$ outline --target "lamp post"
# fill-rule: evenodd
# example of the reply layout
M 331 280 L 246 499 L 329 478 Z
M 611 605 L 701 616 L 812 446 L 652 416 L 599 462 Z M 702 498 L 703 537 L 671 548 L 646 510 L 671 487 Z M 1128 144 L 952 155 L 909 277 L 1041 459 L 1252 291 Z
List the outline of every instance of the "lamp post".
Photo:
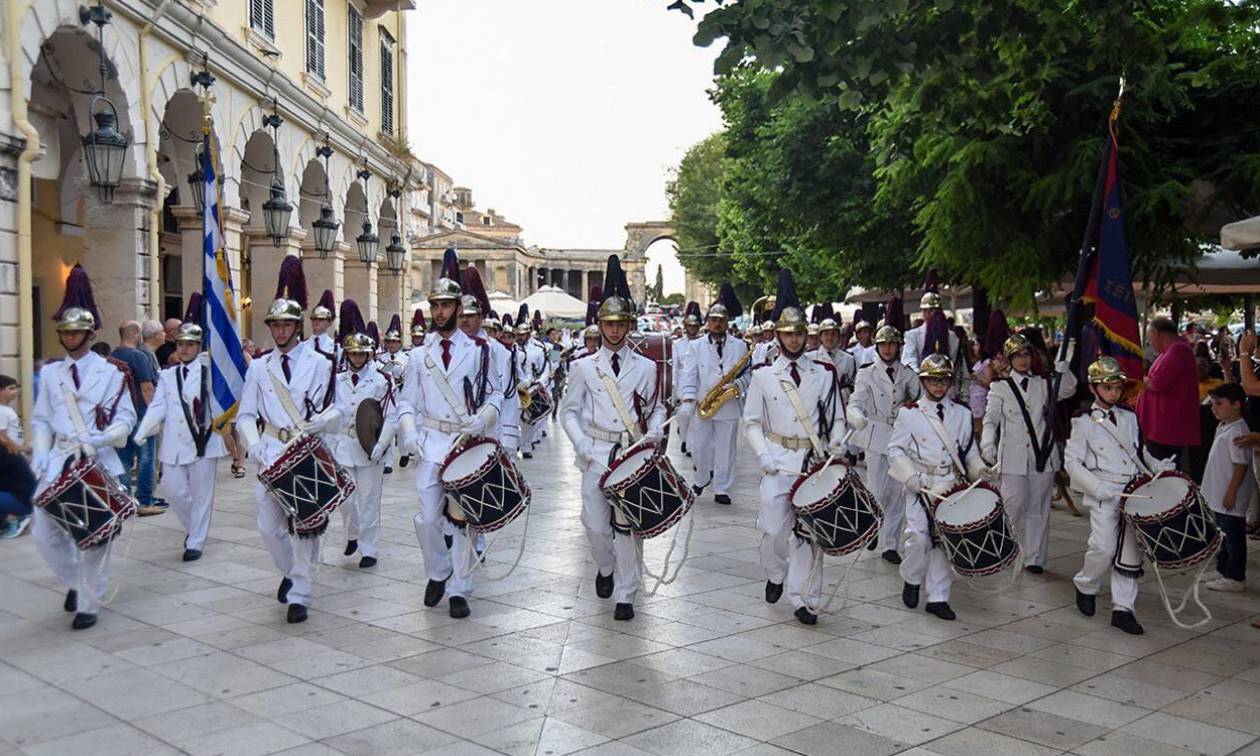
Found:
M 355 239 L 360 261 L 369 267 L 377 258 L 380 242 L 379 236 L 373 230 L 373 226 L 368 215 L 369 210 L 365 209 L 362 227 L 362 233 Z M 367 193 L 367 184 L 371 177 L 371 173 L 366 167 L 366 157 L 365 159 L 365 167 L 357 172 L 357 177 L 363 181 L 365 197 Z
M 264 125 L 273 129 L 273 179 L 271 183 L 269 197 L 262 205 L 264 221 L 267 233 L 274 245 L 277 249 L 289 235 L 289 221 L 294 207 L 287 199 L 283 178 L 280 168 L 280 160 L 278 150 L 278 130 L 283 121 L 278 112 L 278 100 L 275 100 L 275 111 L 264 120 Z
M 106 96 L 106 84 L 108 71 L 103 40 L 103 28 L 112 21 L 112 15 L 99 0 L 96 6 L 80 8 L 80 22 L 85 25 L 91 23 L 97 26 L 99 59 L 100 87 L 90 103 L 89 112 L 96 127 L 82 137 L 83 156 L 87 166 L 90 184 L 97 188 L 103 200 L 110 200 L 120 183 L 127 150 L 131 140 L 117 129 L 118 115 L 116 105 Z
M 387 265 L 390 271 L 396 274 L 400 274 L 404 268 L 405 262 L 406 249 L 401 242 L 401 236 L 396 232 L 392 234 L 390 243 L 385 249 Z
M 325 259 L 335 246 L 340 225 L 335 216 L 332 204 L 330 185 L 330 159 L 333 152 L 326 134 L 324 145 L 317 149 L 316 154 L 324 160 L 325 204 L 321 206 L 319 217 L 312 222 L 315 246 L 320 258 Z

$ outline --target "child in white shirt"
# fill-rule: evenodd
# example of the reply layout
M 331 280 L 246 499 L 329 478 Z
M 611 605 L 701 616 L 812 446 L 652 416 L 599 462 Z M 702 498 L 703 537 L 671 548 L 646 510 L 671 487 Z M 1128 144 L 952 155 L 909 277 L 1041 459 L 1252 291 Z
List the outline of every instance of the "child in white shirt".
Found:
M 1208 589 L 1227 592 L 1241 592 L 1245 590 L 1246 545 L 1246 514 L 1257 491 L 1249 473 L 1252 452 L 1235 444 L 1235 439 L 1247 435 L 1248 429 L 1241 416 L 1246 394 L 1238 383 L 1225 383 L 1211 390 L 1209 394 L 1213 414 L 1219 422 L 1205 467 L 1201 491 L 1223 534 L 1222 545 L 1217 555 L 1217 577 L 1204 584 Z

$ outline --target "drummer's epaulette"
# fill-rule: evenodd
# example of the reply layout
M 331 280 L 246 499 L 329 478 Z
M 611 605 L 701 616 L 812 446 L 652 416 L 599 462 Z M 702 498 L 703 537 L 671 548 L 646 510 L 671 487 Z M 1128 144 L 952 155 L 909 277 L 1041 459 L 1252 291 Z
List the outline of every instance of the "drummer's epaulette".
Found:
M 130 375 L 130 368 L 127 363 L 112 356 L 105 356 L 104 358 L 106 362 L 110 364 L 126 375 Z
M 833 376 L 837 376 L 837 369 L 834 363 L 828 360 L 812 359 L 813 362 L 829 371 Z
M 859 370 L 871 367 L 875 364 L 874 363 L 873 361 L 858 366 L 857 369 Z
M 576 362 L 590 357 L 596 353 L 588 352 L 571 358 L 571 363 Z
M 903 406 L 903 408 L 908 409 L 917 409 L 917 400 L 912 400 L 906 402 Z
M 758 363 L 752 366 L 751 370 L 755 371 L 763 368 L 770 367 L 773 363 L 766 361 L 764 362 Z
M 271 348 L 260 351 L 256 354 L 254 356 L 255 359 L 261 358 L 266 356 L 273 352 L 275 348 Z
M 328 352 L 321 349 L 317 341 L 313 341 L 312 344 L 315 352 L 332 362 L 336 363 L 336 355 Z
M 472 336 L 472 340 L 476 346 L 481 347 L 485 346 L 487 343 L 486 339 L 478 336 Z
M 391 383 L 397 380 L 388 372 L 382 368 L 377 368 L 378 373 L 386 378 Z

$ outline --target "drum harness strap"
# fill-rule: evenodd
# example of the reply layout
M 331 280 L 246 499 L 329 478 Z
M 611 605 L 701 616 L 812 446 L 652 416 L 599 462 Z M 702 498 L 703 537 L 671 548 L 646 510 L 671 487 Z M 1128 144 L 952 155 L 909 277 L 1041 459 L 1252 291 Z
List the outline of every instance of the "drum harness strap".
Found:
M 177 392 L 184 418 L 194 442 L 197 458 L 204 458 L 208 441 L 212 433 L 212 428 L 208 425 L 203 429 L 200 424 L 202 417 L 194 418 L 194 414 L 202 414 L 192 410 L 204 410 L 206 406 L 207 376 L 208 371 L 205 366 L 201 366 L 200 393 L 201 397 L 196 405 L 191 410 L 184 396 L 184 388 L 183 369 L 175 369 Z
M 1039 473 L 1044 472 L 1054 445 L 1050 437 L 1039 438 L 1023 397 L 1023 393 L 1017 386 L 1012 376 L 1005 379 L 1014 396 L 1026 428 L 1034 454 L 1035 469 Z M 1046 405 L 1043 415 L 1043 421 L 1050 425 L 1049 411 L 1053 404 L 1049 399 L 1048 392 Z
M 450 384 L 447 380 L 444 372 L 437 367 L 431 355 L 426 352 L 424 359 L 425 365 L 440 393 L 451 409 L 459 419 L 461 426 L 465 426 L 469 423 L 470 419 L 463 403 L 459 400 Z M 431 427 L 427 418 L 424 423 L 426 427 Z M 433 428 L 445 432 L 454 432 L 440 428 Z
M 1210 611 L 1200 600 L 1200 587 L 1202 577 L 1211 561 L 1205 557 L 1196 573 L 1191 587 L 1186 590 L 1175 608 L 1172 605 L 1167 588 L 1163 580 L 1162 571 L 1155 557 L 1155 544 L 1150 543 L 1147 535 L 1139 529 L 1134 528 L 1135 539 L 1142 547 L 1155 573 L 1160 590 L 1162 602 L 1172 622 L 1181 629 L 1196 629 L 1205 625 L 1213 619 Z M 1091 410 L 1090 419 L 1104 429 L 1126 453 L 1137 468 L 1152 478 L 1157 474 L 1139 458 L 1140 450 L 1136 452 L 1118 436 L 1118 431 L 1109 426 L 1105 414 Z M 1130 527 L 1122 512 L 1119 521 L 1119 532 L 1117 537 L 1116 556 L 1113 560 L 1113 569 L 1128 570 L 1127 566 L 1122 566 L 1118 564 L 1123 547 L 1125 531 Z M 1192 624 L 1183 623 L 1179 618 L 1191 599 L 1204 614 L 1202 619 Z M 1139 576 L 1141 568 L 1139 564 L 1137 571 Z

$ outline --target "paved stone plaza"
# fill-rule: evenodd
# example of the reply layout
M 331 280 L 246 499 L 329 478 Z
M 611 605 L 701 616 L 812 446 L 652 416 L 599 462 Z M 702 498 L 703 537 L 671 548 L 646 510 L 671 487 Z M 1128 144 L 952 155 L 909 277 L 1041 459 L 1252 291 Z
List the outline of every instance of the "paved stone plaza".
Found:
M 1171 627 L 1148 574 L 1137 612 L 1148 633 L 1135 639 L 1107 627 L 1108 604 L 1090 621 L 1076 613 L 1070 579 L 1080 560 L 1088 522 L 1055 510 L 1050 567 L 1042 577 L 1027 575 L 998 597 L 955 586 L 956 623 L 902 608 L 896 570 L 866 551 L 849 576 L 848 604 L 809 629 L 794 621 L 788 601 L 765 605 L 754 518 L 757 483 L 752 465 L 743 465 L 733 508 L 718 507 L 707 496 L 698 504 L 689 560 L 678 581 L 638 600 L 633 622 L 613 622 L 611 603 L 594 597 L 593 570 L 578 519 L 578 476 L 569 446 L 554 427 L 535 459 L 522 462 L 535 493 L 525 556 L 507 581 L 480 581 L 469 621 L 420 606 L 424 580 L 411 520 L 416 505 L 413 467 L 386 478 L 383 557 L 377 568 L 364 572 L 340 556 L 345 540 L 338 516 L 329 532 L 310 621 L 288 626 L 274 596 L 278 578 L 256 532 L 251 482 L 232 480 L 223 464 L 214 525 L 201 562 L 182 564 L 180 526 L 172 513 L 143 520 L 115 546 L 115 596 L 95 629 L 71 633 L 61 594 L 28 537 L 0 544 L 0 754 L 416 754 L 744 754 L 1087 755 L 1260 754 L 1260 632 L 1248 624 L 1260 613 L 1258 594 L 1206 596 L 1216 619 L 1201 634 Z M 511 563 L 526 524 L 519 520 L 491 550 L 492 573 Z M 659 567 L 667 542 L 649 548 L 649 564 Z M 828 566 L 829 583 L 844 571 L 837 560 Z

